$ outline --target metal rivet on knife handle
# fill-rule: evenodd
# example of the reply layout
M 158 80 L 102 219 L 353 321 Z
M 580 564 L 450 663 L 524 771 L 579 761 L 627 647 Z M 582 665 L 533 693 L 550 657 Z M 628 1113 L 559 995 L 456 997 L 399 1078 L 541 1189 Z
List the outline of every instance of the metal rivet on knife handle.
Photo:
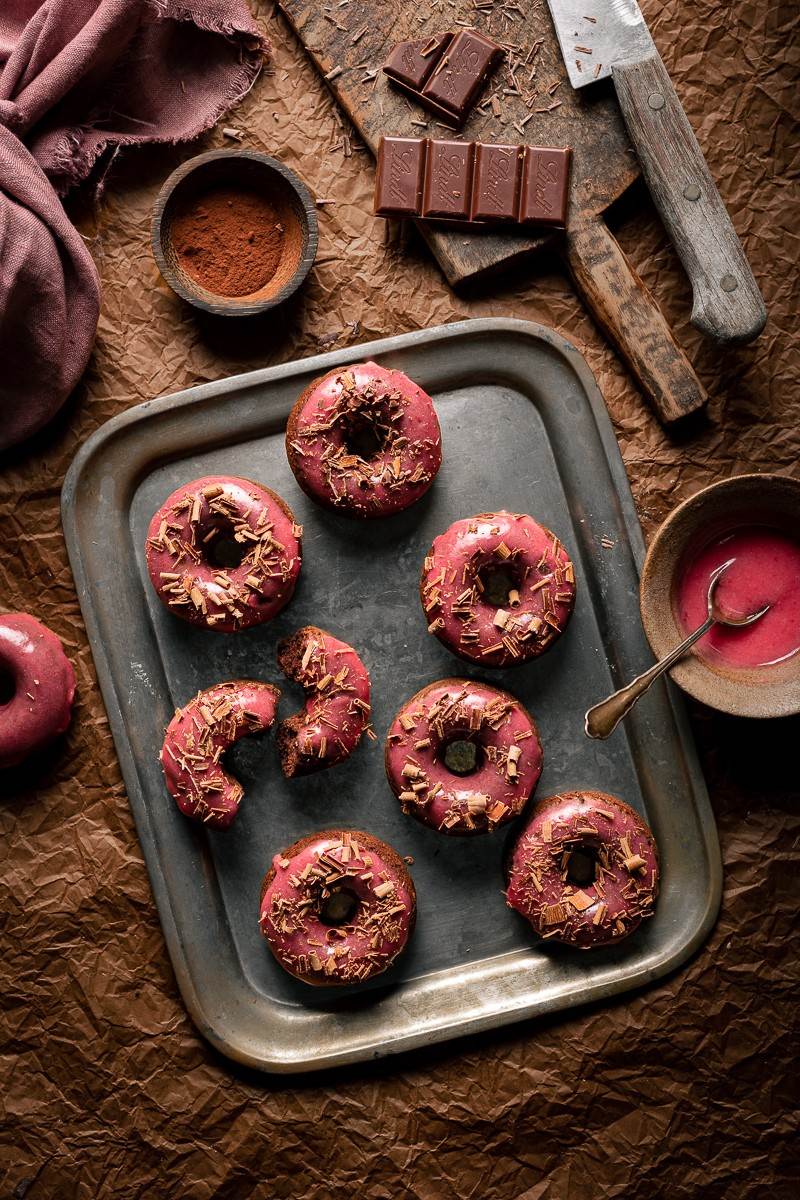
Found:
M 720 281 L 720 285 L 723 291 L 728 292 L 733 292 L 738 286 L 738 281 L 732 274 L 725 274 Z
M 654 110 L 661 110 L 665 105 L 665 99 L 663 95 L 659 93 L 652 93 L 648 98 L 649 107 Z
M 701 188 L 695 183 L 687 183 L 683 190 L 683 195 L 687 200 L 696 201 L 701 197 Z

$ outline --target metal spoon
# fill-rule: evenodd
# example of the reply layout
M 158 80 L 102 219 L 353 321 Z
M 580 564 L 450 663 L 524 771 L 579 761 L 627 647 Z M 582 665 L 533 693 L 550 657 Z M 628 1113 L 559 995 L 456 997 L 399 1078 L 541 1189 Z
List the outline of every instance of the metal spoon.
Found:
M 715 624 L 737 627 L 749 626 L 762 617 L 769 609 L 770 605 L 766 605 L 754 613 L 741 617 L 724 616 L 715 606 L 714 597 L 719 580 L 736 559 L 731 559 L 716 568 L 710 577 L 707 596 L 707 619 L 675 649 L 648 670 L 598 704 L 589 709 L 585 716 L 585 729 L 588 736 L 598 739 L 606 739 L 656 679 L 673 666 Z

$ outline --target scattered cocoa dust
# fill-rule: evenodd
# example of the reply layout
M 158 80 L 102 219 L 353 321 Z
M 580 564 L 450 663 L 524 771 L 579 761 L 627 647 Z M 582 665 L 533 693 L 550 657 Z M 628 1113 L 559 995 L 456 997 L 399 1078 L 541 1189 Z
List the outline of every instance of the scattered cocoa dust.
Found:
M 221 296 L 238 297 L 257 292 L 272 279 L 281 261 L 284 249 L 285 228 L 273 206 L 260 193 L 219 186 L 195 198 L 172 219 L 171 239 L 177 262 L 186 274 L 208 291 Z

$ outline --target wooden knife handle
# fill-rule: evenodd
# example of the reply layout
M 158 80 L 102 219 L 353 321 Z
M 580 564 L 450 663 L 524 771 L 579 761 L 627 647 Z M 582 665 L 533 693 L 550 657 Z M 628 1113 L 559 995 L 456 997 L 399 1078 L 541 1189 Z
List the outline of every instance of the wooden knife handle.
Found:
M 566 239 L 566 258 L 573 279 L 600 327 L 616 347 L 642 390 L 664 423 L 672 422 L 701 407 L 708 397 L 688 360 L 676 342 L 664 316 L 602 219 L 595 217 L 577 221 L 569 227 Z
M 613 66 L 612 73 L 620 106 L 654 201 L 689 278 L 693 292 L 692 324 L 719 342 L 747 342 L 759 335 L 766 321 L 766 308 L 742 247 L 687 118 L 660 57 L 656 54 L 642 62 Z

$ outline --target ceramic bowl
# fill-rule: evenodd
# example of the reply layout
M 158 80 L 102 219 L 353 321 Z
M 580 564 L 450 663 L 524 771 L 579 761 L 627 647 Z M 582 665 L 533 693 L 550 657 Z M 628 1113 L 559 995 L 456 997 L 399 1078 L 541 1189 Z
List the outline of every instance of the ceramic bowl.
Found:
M 737 476 L 705 488 L 680 505 L 660 527 L 647 553 L 641 578 L 640 603 L 644 630 L 656 658 L 661 658 L 687 636 L 677 622 L 674 607 L 674 586 L 683 557 L 694 542 L 701 543 L 742 525 L 765 524 L 797 536 L 800 531 L 800 481 L 778 474 Z M 754 668 L 736 668 L 715 664 L 691 651 L 670 673 L 671 678 L 689 695 L 713 708 L 734 715 L 759 718 L 783 717 L 800 712 L 800 653 L 779 664 Z
M 273 308 L 287 300 L 303 283 L 314 261 L 318 243 L 318 225 L 315 202 L 303 182 L 280 161 L 260 152 L 240 148 L 213 151 L 196 156 L 179 166 L 164 183 L 154 206 L 151 235 L 153 253 L 163 278 L 179 296 L 201 310 L 223 316 L 254 316 Z M 286 231 L 282 257 L 272 278 L 258 291 L 242 296 L 222 296 L 209 291 L 183 269 L 177 258 L 171 235 L 173 220 L 193 199 L 218 186 L 238 187 L 263 194 L 277 213 Z

